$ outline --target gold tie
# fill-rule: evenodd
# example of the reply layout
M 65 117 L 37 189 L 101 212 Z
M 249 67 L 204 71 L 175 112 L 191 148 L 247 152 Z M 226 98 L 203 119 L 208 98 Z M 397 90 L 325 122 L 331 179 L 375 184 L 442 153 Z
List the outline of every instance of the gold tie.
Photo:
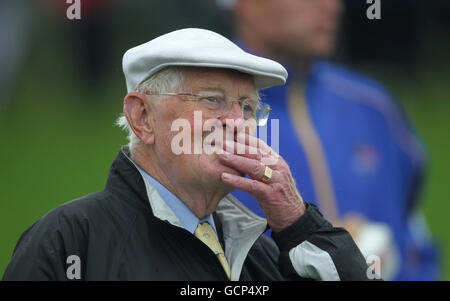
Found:
M 209 223 L 205 222 L 198 225 L 197 229 L 195 230 L 194 235 L 209 247 L 216 255 L 218 259 L 222 265 L 229 279 L 230 279 L 231 271 L 223 250 L 213 229 Z

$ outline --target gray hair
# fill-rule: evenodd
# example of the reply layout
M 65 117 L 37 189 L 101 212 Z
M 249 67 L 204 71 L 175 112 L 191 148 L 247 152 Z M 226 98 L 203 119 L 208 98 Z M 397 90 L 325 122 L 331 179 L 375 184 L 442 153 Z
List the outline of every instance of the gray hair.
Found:
M 135 91 L 141 93 L 158 93 L 175 92 L 180 88 L 184 78 L 184 74 L 183 69 L 179 67 L 170 66 L 160 70 L 143 81 L 138 85 Z M 141 143 L 140 137 L 137 137 L 127 120 L 123 113 L 117 118 L 115 125 L 119 126 L 127 133 L 127 137 L 129 142 L 128 145 L 132 154 L 134 148 Z

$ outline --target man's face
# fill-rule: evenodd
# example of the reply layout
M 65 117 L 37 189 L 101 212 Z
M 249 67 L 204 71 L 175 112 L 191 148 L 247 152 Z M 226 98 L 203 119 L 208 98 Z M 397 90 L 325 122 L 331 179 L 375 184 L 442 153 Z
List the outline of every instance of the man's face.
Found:
M 340 0 L 247 0 L 248 4 L 241 11 L 236 13 L 243 15 L 243 19 L 253 23 L 252 27 L 258 28 L 258 36 L 273 52 L 277 52 L 284 56 L 292 59 L 300 57 L 303 58 L 326 56 L 330 54 L 334 47 L 342 8 L 342 4 Z
M 171 131 L 174 120 L 185 120 L 189 125 L 189 138 L 191 142 L 191 150 L 194 151 L 195 136 L 200 137 L 204 140 L 211 132 L 212 128 L 204 130 L 206 120 L 215 119 L 224 139 L 234 140 L 234 128 L 231 136 L 226 134 L 226 119 L 239 120 L 243 117 L 240 106 L 236 101 L 232 104 L 231 109 L 227 114 L 221 115 L 205 109 L 197 102 L 187 97 L 176 96 L 165 98 L 155 102 L 155 140 L 154 147 L 163 169 L 167 169 L 168 174 L 175 173 L 188 180 L 184 183 L 198 183 L 202 185 L 223 185 L 219 176 L 224 172 L 238 174 L 233 170 L 223 165 L 219 162 L 216 154 L 206 153 L 203 149 L 200 154 L 174 154 L 173 143 L 174 137 L 180 134 L 180 127 L 175 131 Z M 252 76 L 231 70 L 212 68 L 186 68 L 183 85 L 178 92 L 186 92 L 195 94 L 222 95 L 226 96 L 227 101 L 248 98 L 258 99 Z M 200 111 L 203 118 L 194 120 L 195 113 L 199 117 Z M 195 124 L 200 125 L 195 128 Z

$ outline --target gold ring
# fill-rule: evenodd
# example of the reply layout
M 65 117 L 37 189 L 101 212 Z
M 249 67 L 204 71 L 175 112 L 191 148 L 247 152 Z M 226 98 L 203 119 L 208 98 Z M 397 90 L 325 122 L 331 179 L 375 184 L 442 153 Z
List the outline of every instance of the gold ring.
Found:
M 261 180 L 266 183 L 270 181 L 272 177 L 272 169 L 267 166 L 265 166 L 264 175 L 263 175 Z

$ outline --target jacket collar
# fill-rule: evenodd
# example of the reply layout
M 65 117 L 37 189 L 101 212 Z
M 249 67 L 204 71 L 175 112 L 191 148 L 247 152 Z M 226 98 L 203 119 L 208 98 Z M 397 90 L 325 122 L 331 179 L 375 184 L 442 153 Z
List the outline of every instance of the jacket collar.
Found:
M 231 280 L 239 280 L 242 267 L 249 251 L 253 245 L 266 229 L 267 225 L 267 221 L 257 215 L 241 203 L 232 195 L 228 193 L 220 202 L 215 212 L 220 222 L 222 230 L 225 247 L 225 254 L 230 264 L 231 270 Z M 151 184 L 138 170 L 138 168 L 131 158 L 130 151 L 127 146 L 123 146 L 120 151 L 116 159 L 113 163 L 109 174 L 106 189 L 114 192 L 114 193 L 131 202 L 138 202 L 140 206 L 144 205 L 148 209 L 150 209 L 154 216 L 175 226 L 183 228 L 181 223 L 175 214 L 164 201 L 156 190 Z

